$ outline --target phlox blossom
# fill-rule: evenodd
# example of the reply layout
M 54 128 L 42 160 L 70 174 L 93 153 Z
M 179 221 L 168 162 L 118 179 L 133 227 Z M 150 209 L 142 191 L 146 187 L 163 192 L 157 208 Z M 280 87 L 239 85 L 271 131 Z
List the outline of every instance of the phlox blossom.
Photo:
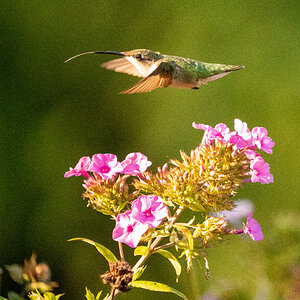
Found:
M 132 217 L 131 210 L 117 216 L 116 225 L 113 231 L 112 236 L 113 240 L 118 241 L 124 243 L 133 248 L 136 248 L 142 236 L 148 229 L 148 225 L 144 223 L 139 222 L 139 221 Z
M 78 176 L 82 175 L 86 178 L 89 178 L 89 176 L 87 172 L 91 161 L 90 157 L 86 156 L 85 156 L 81 158 L 80 159 L 74 168 L 70 168 L 70 170 L 65 173 L 64 176 L 66 178 L 73 176 Z
M 261 228 L 258 222 L 253 218 L 252 217 L 253 212 L 251 210 L 247 218 L 247 223 L 243 230 L 245 232 L 243 233 L 248 233 L 249 235 L 254 241 L 258 241 L 263 239 L 263 234 L 261 230 Z
M 205 131 L 203 138 L 202 143 L 206 143 L 210 144 L 211 143 L 216 139 L 218 139 L 224 142 L 226 141 L 226 137 L 229 132 L 229 129 L 226 124 L 222 123 L 217 124 L 214 128 L 208 125 L 202 124 L 196 124 L 194 121 L 192 125 L 195 129 L 200 129 Z
M 252 138 L 251 131 L 249 130 L 246 122 L 242 122 L 241 120 L 237 119 L 235 119 L 234 122 L 234 128 L 237 134 L 241 137 L 246 141 L 250 140 Z
M 249 160 L 252 160 L 259 156 L 259 154 L 254 150 L 245 150 L 244 152 Z
M 253 146 L 255 146 L 263 151 L 264 151 L 269 154 L 272 154 L 272 148 L 273 148 L 275 143 L 274 142 L 271 138 L 267 136 L 268 134 L 268 130 L 263 127 L 256 127 L 252 129 L 253 142 Z
M 228 139 L 229 143 L 234 144 L 236 148 L 243 149 L 241 148 L 251 147 L 253 143 L 252 140 L 252 135 L 250 130 L 249 130 L 246 122 L 244 122 L 240 121 L 242 120 L 236 119 L 234 121 L 234 127 L 235 131 L 230 133 L 230 138 Z
M 131 175 L 137 175 L 141 173 L 145 172 L 148 167 L 151 166 L 152 162 L 148 160 L 146 156 L 139 152 L 135 153 L 131 153 L 127 155 L 125 159 L 121 163 L 122 171 L 121 169 L 120 173 Z
M 273 176 L 270 172 L 270 167 L 268 163 L 266 163 L 262 157 L 258 155 L 254 159 L 250 160 L 250 170 L 249 174 L 251 177 L 251 182 L 259 182 L 263 184 L 268 184 L 275 181 L 274 180 Z
M 162 198 L 159 197 L 154 195 L 149 195 L 145 196 L 141 196 L 137 199 L 133 201 L 132 206 L 132 217 L 136 219 L 141 222 L 146 224 L 153 228 L 157 227 L 162 221 L 164 218 L 168 216 L 168 209 L 166 205 L 164 205 Z
M 117 159 L 116 155 L 112 154 L 96 154 L 92 156 L 92 161 L 89 167 L 88 171 L 93 172 L 99 174 L 102 178 L 106 180 L 111 178 L 116 174 L 121 171 L 121 166 L 120 162 L 117 161 Z
M 243 122 L 238 119 L 234 119 L 234 127 L 235 131 L 230 131 L 226 124 L 222 123 L 218 124 L 214 128 L 208 125 L 202 124 L 197 124 L 193 122 L 192 126 L 197 129 L 200 129 L 205 131 L 203 138 L 202 143 L 206 143 L 210 144 L 217 139 L 225 143 L 228 142 L 234 145 L 234 148 L 242 149 L 247 148 L 250 150 L 257 148 L 270 154 L 272 154 L 272 149 L 275 144 L 271 138 L 267 136 L 269 131 L 263 127 L 257 127 L 253 128 L 251 133 L 246 122 Z

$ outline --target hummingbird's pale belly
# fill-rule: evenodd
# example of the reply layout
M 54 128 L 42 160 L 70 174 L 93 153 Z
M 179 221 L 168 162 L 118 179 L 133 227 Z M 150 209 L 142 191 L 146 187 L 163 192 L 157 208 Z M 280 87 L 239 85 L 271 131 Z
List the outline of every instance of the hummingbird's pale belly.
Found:
M 176 79 L 172 79 L 171 87 L 181 88 L 190 89 L 195 89 L 199 88 L 201 84 L 206 84 L 210 81 L 212 81 L 227 75 L 231 73 L 232 72 L 226 72 L 218 74 L 209 77 L 203 78 L 193 81 L 184 81 Z
M 170 86 L 172 87 L 179 88 L 190 89 L 200 86 L 200 84 L 198 85 L 197 83 L 189 82 L 184 82 L 179 80 L 173 79 L 172 78 L 172 82 Z

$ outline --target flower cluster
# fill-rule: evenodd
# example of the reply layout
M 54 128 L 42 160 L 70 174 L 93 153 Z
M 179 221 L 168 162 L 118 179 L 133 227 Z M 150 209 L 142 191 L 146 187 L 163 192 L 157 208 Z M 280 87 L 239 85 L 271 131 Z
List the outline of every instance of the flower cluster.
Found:
M 261 150 L 271 154 L 274 143 L 264 127 L 255 127 L 250 131 L 246 123 L 235 118 L 234 131 L 230 131 L 225 123 L 217 124 L 214 128 L 208 125 L 192 123 L 194 128 L 204 130 L 204 136 L 199 146 L 192 150 L 190 156 L 181 150 L 182 161 L 174 159 L 169 162 L 174 166 L 169 167 L 167 163 L 162 168 L 158 168 L 157 173 L 146 172 L 147 168 L 152 164 L 144 154 L 138 152 L 128 154 L 121 163 L 114 154 L 96 154 L 91 157 L 86 156 L 82 157 L 74 168 L 65 173 L 65 177 L 84 175 L 85 179 L 83 185 L 86 189 L 84 197 L 89 199 L 89 205 L 101 213 L 113 216 L 116 220 L 116 226 L 113 232 L 113 239 L 135 248 L 142 238 L 149 241 L 156 236 L 155 229 L 168 215 L 168 206 L 175 208 L 188 209 L 202 213 L 205 218 L 202 223 L 195 225 L 194 237 L 200 237 L 203 245 L 221 235 L 230 232 L 222 229 L 227 226 L 222 219 L 215 219 L 207 218 L 210 212 L 231 211 L 236 205 L 232 198 L 237 193 L 237 189 L 248 181 L 254 182 L 269 183 L 274 181 L 268 165 L 256 150 Z M 251 237 L 256 236 L 252 234 L 253 228 L 246 225 L 242 231 L 230 231 L 235 233 L 249 233 Z M 130 176 L 134 176 L 136 178 L 127 183 Z M 250 216 L 247 224 L 254 224 Z
M 86 190 L 84 197 L 89 199 L 89 205 L 103 214 L 115 216 L 119 214 L 135 197 L 136 193 L 129 194 L 129 190 L 126 181 L 129 176 L 140 176 L 152 163 L 148 160 L 146 156 L 141 153 L 129 153 L 122 162 L 119 162 L 116 155 L 112 154 L 96 154 L 92 156 L 92 159 L 87 156 L 82 157 L 76 165 L 76 166 L 65 173 L 64 177 L 77 176 L 83 175 L 86 178 L 83 185 Z
M 105 180 L 108 179 L 113 179 L 118 173 L 132 175 L 137 175 L 145 171 L 152 163 L 148 160 L 146 156 L 139 152 L 137 153 L 131 153 L 126 156 L 125 160 L 120 163 L 117 159 L 117 156 L 113 154 L 94 154 L 91 160 L 88 156 L 81 157 L 79 161 L 74 168 L 70 168 L 70 170 L 65 173 L 64 177 L 78 176 L 82 175 L 86 178 L 90 178 L 88 172 L 92 172 L 96 174 Z
M 226 124 L 222 123 L 218 124 L 214 128 L 208 125 L 192 123 L 194 128 L 204 130 L 205 132 L 203 137 L 202 144 L 212 144 L 216 140 L 225 143 L 233 145 L 233 149 L 239 149 L 244 151 L 250 162 L 250 169 L 249 173 L 251 182 L 259 182 L 263 184 L 269 183 L 274 181 L 273 176 L 270 172 L 270 167 L 258 153 L 255 149 L 259 149 L 269 154 L 272 154 L 272 149 L 274 146 L 274 142 L 268 135 L 268 131 L 263 127 L 254 127 L 250 132 L 246 123 L 238 119 L 235 119 L 234 126 L 235 131 L 230 131 Z
M 149 227 L 156 228 L 162 221 L 162 220 L 168 216 L 168 209 L 166 205 L 164 205 L 162 200 L 160 197 L 153 195 L 147 196 L 141 196 L 137 199 L 133 201 L 132 205 L 131 210 L 117 216 L 117 223 L 112 235 L 114 240 L 125 243 L 131 247 L 136 248 L 143 234 L 147 231 Z
M 130 272 L 143 272 L 143 264 L 152 253 L 159 253 L 170 260 L 175 266 L 177 277 L 180 272 L 179 264 L 174 255 L 165 249 L 172 246 L 181 251 L 180 257 L 185 255 L 188 271 L 195 257 L 203 256 L 207 270 L 206 250 L 215 243 L 224 239 L 229 235 L 248 234 L 254 242 L 261 240 L 263 236 L 260 226 L 256 220 L 252 218 L 252 207 L 247 210 L 247 222 L 242 229 L 230 228 L 234 225 L 226 216 L 226 212 L 231 212 L 236 206 L 235 196 L 240 187 L 249 182 L 258 182 L 265 184 L 273 182 L 273 176 L 270 172 L 270 168 L 259 153 L 259 150 L 272 154 L 273 142 L 265 128 L 261 127 L 255 127 L 250 131 L 246 123 L 236 119 L 233 132 L 223 123 L 218 124 L 214 128 L 208 125 L 192 123 L 194 128 L 204 130 L 204 135 L 201 143 L 188 154 L 180 150 L 181 160 L 173 159 L 162 167 L 158 167 L 156 172 L 147 171 L 148 167 L 152 164 L 145 155 L 138 152 L 129 154 L 120 163 L 114 154 L 96 154 L 91 158 L 86 156 L 81 158 L 75 167 L 66 172 L 65 177 L 84 175 L 85 179 L 83 186 L 85 190 L 83 196 L 88 199 L 88 204 L 94 209 L 106 215 L 110 215 L 116 222 L 112 235 L 113 240 L 118 241 L 120 252 L 120 262 L 125 262 L 122 243 L 136 249 L 135 255 L 142 256 Z M 191 210 L 195 215 L 189 222 L 176 222 L 184 210 Z M 110 270 L 109 279 L 103 280 L 119 291 L 128 291 L 127 285 L 123 288 L 112 286 L 115 279 Z M 84 239 L 80 239 L 98 247 L 98 243 Z M 140 242 L 147 242 L 147 246 L 137 247 Z M 130 276 L 130 287 L 135 282 Z M 108 258 L 114 254 L 108 253 Z M 102 252 L 105 247 L 101 245 Z

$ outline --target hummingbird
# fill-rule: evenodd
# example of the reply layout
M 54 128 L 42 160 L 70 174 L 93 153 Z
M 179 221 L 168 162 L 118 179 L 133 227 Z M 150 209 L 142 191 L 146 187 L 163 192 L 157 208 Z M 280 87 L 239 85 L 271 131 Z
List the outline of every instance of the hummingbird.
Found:
M 200 85 L 204 84 L 222 77 L 232 72 L 244 68 L 244 66 L 238 65 L 232 65 L 209 63 L 199 61 L 187 58 L 169 55 L 165 55 L 148 49 L 137 49 L 135 50 L 121 52 L 117 51 L 96 51 L 81 53 L 72 57 L 65 61 L 66 62 L 79 56 L 89 54 L 107 54 L 120 56 L 121 58 L 111 60 L 103 63 L 101 67 L 118 72 L 127 74 L 143 78 L 130 88 L 119 93 L 121 94 L 128 94 L 149 92 L 157 88 L 164 87 L 172 87 L 188 89 L 199 89 Z

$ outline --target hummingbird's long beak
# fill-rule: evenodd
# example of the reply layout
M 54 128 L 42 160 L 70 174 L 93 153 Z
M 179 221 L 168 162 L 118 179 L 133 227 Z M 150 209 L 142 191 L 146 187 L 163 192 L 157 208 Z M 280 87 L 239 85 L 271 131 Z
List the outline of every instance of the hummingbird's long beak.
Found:
M 78 54 L 68 59 L 63 63 L 65 63 L 77 57 L 88 54 L 110 54 L 120 56 L 124 56 L 126 55 L 122 52 L 116 51 L 94 51 L 90 52 L 87 52 Z

